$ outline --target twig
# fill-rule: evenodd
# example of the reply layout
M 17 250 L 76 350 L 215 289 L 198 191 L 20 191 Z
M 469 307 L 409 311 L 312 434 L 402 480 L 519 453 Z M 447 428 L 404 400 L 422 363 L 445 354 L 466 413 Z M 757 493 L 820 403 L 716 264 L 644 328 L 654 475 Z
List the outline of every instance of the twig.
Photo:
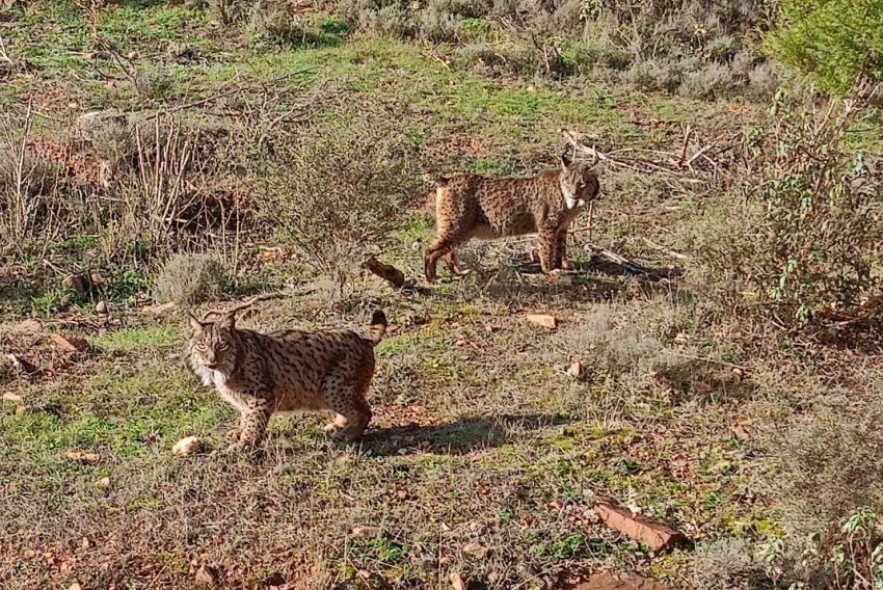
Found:
M 258 295 L 251 298 L 226 310 L 208 310 L 203 314 L 202 321 L 206 321 L 208 317 L 212 315 L 223 316 L 232 315 L 242 310 L 250 307 L 259 302 L 269 300 L 281 298 L 285 296 L 285 292 L 281 291 L 277 292 Z
M 643 241 L 653 248 L 667 255 L 672 258 L 680 260 L 690 260 L 690 257 L 684 254 L 674 251 L 652 241 L 645 237 L 641 237 Z
M 173 113 L 201 106 L 217 100 L 256 88 L 275 84 L 291 78 L 297 75 L 314 71 L 315 68 L 306 68 L 300 70 L 258 83 L 240 86 L 236 88 L 215 94 L 205 98 L 175 106 L 171 108 L 160 111 L 146 118 L 148 120 L 159 117 L 162 114 L 166 114 Z
M 0 59 L 8 63 L 14 63 L 14 61 L 9 57 L 7 49 L 4 41 L 2 35 L 0 35 Z
M 688 125 L 686 131 L 679 159 L 677 165 L 679 168 L 683 168 L 686 155 L 687 151 L 691 137 L 693 133 L 692 126 Z

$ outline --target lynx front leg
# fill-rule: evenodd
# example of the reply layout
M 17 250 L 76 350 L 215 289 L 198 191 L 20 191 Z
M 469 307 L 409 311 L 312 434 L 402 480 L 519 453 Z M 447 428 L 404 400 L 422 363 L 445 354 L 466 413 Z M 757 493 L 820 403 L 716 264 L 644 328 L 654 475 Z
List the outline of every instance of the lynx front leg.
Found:
M 540 230 L 538 244 L 540 262 L 543 273 L 549 274 L 557 268 L 555 258 L 557 254 L 557 228 L 544 227 Z
M 565 270 L 571 270 L 575 267 L 574 263 L 567 258 L 567 244 L 568 230 L 566 226 L 559 231 L 556 237 L 554 262 L 555 268 L 559 268 Z
M 231 446 L 229 450 L 257 450 L 264 441 L 268 424 L 272 413 L 269 401 L 263 398 L 256 398 L 247 403 L 242 412 L 240 433 L 237 441 Z

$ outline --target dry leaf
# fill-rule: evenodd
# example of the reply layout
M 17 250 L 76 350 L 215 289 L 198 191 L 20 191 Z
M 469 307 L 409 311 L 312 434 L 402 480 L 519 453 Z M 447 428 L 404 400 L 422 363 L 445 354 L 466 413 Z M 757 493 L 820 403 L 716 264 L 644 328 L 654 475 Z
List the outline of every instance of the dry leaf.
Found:
M 582 375 L 583 371 L 583 365 L 579 362 L 575 362 L 567 369 L 567 374 L 574 378 L 578 378 Z
M 5 401 L 14 402 L 18 402 L 22 401 L 22 397 L 18 394 L 12 393 L 7 392 L 2 395 L 2 399 Z
M 454 590 L 466 590 L 466 585 L 460 574 L 456 572 L 452 572 L 449 577 Z
M 195 576 L 195 579 L 198 584 L 213 586 L 217 585 L 220 580 L 220 576 L 217 568 L 209 565 L 202 565 L 197 572 Z

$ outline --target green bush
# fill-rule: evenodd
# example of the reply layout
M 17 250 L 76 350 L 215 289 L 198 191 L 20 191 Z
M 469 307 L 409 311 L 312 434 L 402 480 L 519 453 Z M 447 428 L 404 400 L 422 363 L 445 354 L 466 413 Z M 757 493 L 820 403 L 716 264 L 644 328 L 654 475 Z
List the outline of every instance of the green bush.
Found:
M 707 280 L 735 293 L 748 294 L 765 309 L 773 309 L 775 317 L 788 323 L 807 324 L 823 318 L 850 317 L 863 304 L 877 296 L 883 288 L 883 242 L 883 188 L 880 181 L 880 160 L 846 144 L 848 128 L 863 111 L 844 106 L 816 111 L 788 107 L 776 100 L 777 118 L 770 129 L 759 129 L 744 146 L 751 165 L 741 183 L 747 202 L 730 196 L 728 208 L 709 212 L 707 219 L 721 220 L 719 231 L 701 221 L 696 227 L 705 242 L 700 246 L 706 266 Z
M 883 0 L 781 0 L 778 28 L 767 37 L 767 44 L 774 55 L 788 66 L 806 75 L 823 90 L 837 94 L 846 94 L 859 78 L 883 81 Z

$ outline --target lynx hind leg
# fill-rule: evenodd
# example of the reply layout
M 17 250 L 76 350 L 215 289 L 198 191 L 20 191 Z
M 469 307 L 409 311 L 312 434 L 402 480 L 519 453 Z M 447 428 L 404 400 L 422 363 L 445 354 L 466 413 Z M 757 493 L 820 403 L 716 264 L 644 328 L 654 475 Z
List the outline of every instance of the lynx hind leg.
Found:
M 456 277 L 463 277 L 470 274 L 471 270 L 463 270 L 459 263 L 456 250 L 453 249 L 443 258 L 451 274 Z
M 444 258 L 446 262 L 449 260 L 448 256 L 459 242 L 443 233 L 439 232 L 438 236 L 427 249 L 424 255 L 424 268 L 425 276 L 428 282 L 432 283 L 437 280 L 437 266 L 438 260 Z
M 336 413 L 334 420 L 325 427 L 325 432 L 334 440 L 350 442 L 356 440 L 366 428 L 372 417 L 372 413 L 365 399 L 365 395 L 370 384 L 370 373 L 368 379 L 354 380 L 339 369 L 327 376 L 323 382 L 323 386 L 328 407 Z

